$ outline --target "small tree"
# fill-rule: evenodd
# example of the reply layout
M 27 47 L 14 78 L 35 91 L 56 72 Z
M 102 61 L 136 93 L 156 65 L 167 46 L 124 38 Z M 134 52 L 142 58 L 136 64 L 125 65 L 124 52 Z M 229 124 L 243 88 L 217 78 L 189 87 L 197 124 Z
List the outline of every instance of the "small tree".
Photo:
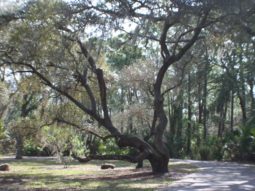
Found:
M 36 125 L 36 121 L 31 119 L 32 118 L 17 118 L 9 123 L 8 126 L 7 131 L 10 138 L 14 138 L 16 142 L 16 159 L 22 159 L 23 155 L 24 140 L 33 137 L 35 137 L 38 131 L 38 127 Z
M 73 151 L 74 152 L 78 154 L 84 154 L 85 152 L 85 148 L 83 140 L 81 138 L 77 132 L 73 129 L 69 127 L 61 125 L 53 125 L 51 126 L 46 126 L 41 129 L 41 142 L 44 148 L 45 147 L 46 147 L 50 149 L 52 153 L 56 155 L 60 163 L 65 163 L 64 157 L 63 155 L 65 151 L 69 153 L 70 157 Z

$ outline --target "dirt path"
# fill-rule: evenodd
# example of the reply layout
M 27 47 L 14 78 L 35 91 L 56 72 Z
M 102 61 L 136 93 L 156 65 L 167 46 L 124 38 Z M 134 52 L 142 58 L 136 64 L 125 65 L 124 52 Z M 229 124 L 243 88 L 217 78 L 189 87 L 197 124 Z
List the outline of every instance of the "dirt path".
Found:
M 210 161 L 211 162 L 203 161 L 188 161 L 187 162 L 199 167 L 199 171 L 195 173 L 188 175 L 184 177 L 167 188 L 159 189 L 161 191 L 255 191 L 255 165 L 244 164 L 224 162 L 220 162 Z M 177 163 L 180 162 L 182 163 L 187 161 L 176 160 L 172 161 Z

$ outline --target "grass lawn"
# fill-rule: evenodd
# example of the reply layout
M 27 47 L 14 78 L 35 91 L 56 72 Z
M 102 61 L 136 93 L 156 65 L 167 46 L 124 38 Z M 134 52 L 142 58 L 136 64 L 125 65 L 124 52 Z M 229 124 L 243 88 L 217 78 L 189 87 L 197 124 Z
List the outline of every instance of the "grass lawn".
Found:
M 6 172 L 0 172 L 0 190 L 7 191 L 16 191 L 31 190 L 35 191 L 55 190 L 88 190 L 111 191 L 147 191 L 155 189 L 171 183 L 173 181 L 179 179 L 184 175 L 196 171 L 196 167 L 189 164 L 179 164 L 170 163 L 169 165 L 170 173 L 163 176 L 155 176 L 151 174 L 151 170 L 148 167 L 148 163 L 145 163 L 145 168 L 138 170 L 134 169 L 136 165 L 120 161 L 95 161 L 84 164 L 82 164 L 75 162 L 71 162 L 66 166 L 57 163 L 54 158 L 42 158 L 44 157 L 34 158 L 30 157 L 20 160 L 16 160 L 12 158 L 0 157 L 0 164 L 7 163 L 10 165 L 10 171 Z M 106 162 L 115 164 L 116 168 L 113 170 L 100 170 L 100 165 Z

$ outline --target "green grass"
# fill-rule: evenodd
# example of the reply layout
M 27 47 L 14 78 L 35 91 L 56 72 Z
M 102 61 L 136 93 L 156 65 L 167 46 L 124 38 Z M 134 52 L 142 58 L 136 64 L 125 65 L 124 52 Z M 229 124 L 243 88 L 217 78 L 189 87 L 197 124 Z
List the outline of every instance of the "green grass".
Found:
M 99 161 L 95 161 L 84 164 L 80 164 L 76 162 L 72 162 L 65 168 L 63 164 L 59 164 L 53 159 L 45 158 L 35 159 L 32 158 L 19 160 L 9 159 L 0 159 L 0 163 L 9 163 L 11 170 L 8 172 L 0 172 L 0 190 L 9 190 L 13 191 L 30 190 L 38 190 L 36 189 L 45 190 L 82 190 L 117 191 L 121 190 L 126 191 L 146 191 L 153 190 L 157 188 L 171 183 L 174 178 L 173 174 L 178 174 L 179 175 L 195 172 L 195 167 L 188 164 L 169 164 L 169 168 L 171 172 L 170 175 L 164 176 L 154 176 L 149 174 L 150 169 L 146 168 L 142 172 L 135 170 L 135 166 L 136 165 L 120 161 L 107 161 L 115 164 L 116 168 L 113 170 L 101 170 L 100 165 L 105 162 Z M 148 175 L 141 175 L 144 171 Z M 132 175 L 138 173 L 135 177 Z M 147 162 L 144 166 L 148 166 Z

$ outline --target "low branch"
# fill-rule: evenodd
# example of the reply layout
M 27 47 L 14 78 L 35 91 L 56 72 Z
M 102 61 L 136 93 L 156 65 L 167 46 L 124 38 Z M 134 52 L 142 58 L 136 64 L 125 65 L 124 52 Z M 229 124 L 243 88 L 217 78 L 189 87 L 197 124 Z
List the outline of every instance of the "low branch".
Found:
M 72 157 L 77 160 L 81 163 L 86 163 L 92 160 L 118 160 L 127 161 L 132 163 L 136 163 L 145 159 L 143 154 L 142 156 L 141 154 L 135 157 L 134 156 L 126 155 L 94 155 L 88 156 L 84 158 L 79 157 L 74 154 L 72 154 Z
M 50 126 L 54 124 L 56 121 L 54 120 L 50 121 L 52 122 L 46 123 L 45 123 L 39 126 L 39 130 L 40 129 L 46 126 Z
M 79 125 L 74 123 L 60 118 L 56 118 L 55 120 L 60 123 L 63 123 L 74 127 L 80 130 L 85 131 L 85 132 L 93 135 L 103 140 L 103 141 L 107 141 L 106 140 L 113 137 L 112 135 L 103 136 L 94 131 L 90 129 L 84 128 Z
M 102 69 L 96 67 L 96 63 L 94 59 L 92 58 L 87 49 L 83 44 L 80 39 L 77 39 L 77 43 L 78 43 L 81 50 L 83 54 L 87 60 L 91 68 L 92 72 L 96 74 L 97 77 L 100 94 L 100 96 L 102 107 L 104 114 L 104 119 L 115 133 L 119 134 L 117 131 L 117 129 L 112 127 L 111 123 L 112 123 L 110 118 L 109 115 L 107 103 L 107 99 L 106 84 L 104 79 L 104 75 Z
M 207 23 L 206 25 L 206 23 L 210 10 L 206 10 L 204 14 L 204 15 L 201 20 L 198 24 L 196 28 L 192 31 L 194 31 L 194 33 L 189 42 L 183 46 L 179 52 L 177 53 L 179 54 L 174 54 L 175 59 L 176 61 L 180 60 L 185 53 L 190 49 L 197 40 L 202 29 L 208 25 Z
M 9 63 L 17 65 L 22 65 L 27 67 L 31 69 L 33 73 L 43 81 L 45 85 L 49 86 L 50 87 L 54 90 L 58 92 L 62 95 L 63 95 L 71 101 L 78 107 L 83 111 L 89 115 L 97 120 L 100 124 L 104 125 L 104 123 L 105 123 L 103 119 L 93 111 L 85 106 L 75 98 L 67 92 L 61 89 L 55 85 L 45 76 L 32 65 L 27 63 L 21 62 L 16 62 L 10 57 L 8 58 L 12 61 Z
M 134 163 L 138 162 L 134 160 L 133 159 L 133 158 L 127 155 L 94 155 L 83 158 L 77 156 L 73 154 L 72 157 L 77 160 L 81 163 L 86 163 L 92 160 L 122 160 Z

